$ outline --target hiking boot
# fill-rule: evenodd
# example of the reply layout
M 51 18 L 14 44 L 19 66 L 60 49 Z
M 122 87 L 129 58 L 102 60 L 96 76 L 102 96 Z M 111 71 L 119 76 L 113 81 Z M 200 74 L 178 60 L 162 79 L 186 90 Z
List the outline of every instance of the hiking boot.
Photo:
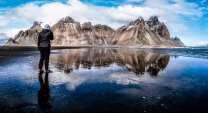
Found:
M 44 72 L 41 68 L 39 71 L 40 75 L 41 74 Z
M 50 70 L 46 70 L 46 73 L 52 73 L 54 71 Z

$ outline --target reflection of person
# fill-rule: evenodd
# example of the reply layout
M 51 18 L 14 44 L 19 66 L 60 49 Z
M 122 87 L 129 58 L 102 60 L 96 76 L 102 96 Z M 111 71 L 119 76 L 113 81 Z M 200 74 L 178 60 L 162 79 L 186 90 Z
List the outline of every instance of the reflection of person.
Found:
M 42 72 L 43 63 L 45 63 L 45 71 L 48 72 L 49 72 L 49 68 L 48 70 L 49 64 L 49 59 L 51 46 L 50 41 L 53 40 L 53 34 L 51 30 L 50 31 L 50 26 L 47 24 L 46 24 L 41 32 L 39 33 L 38 38 L 38 48 L 40 52 L 40 56 L 39 67 L 40 72 Z
M 51 103 L 50 102 L 50 93 L 49 84 L 48 77 L 48 73 L 45 74 L 45 77 L 43 81 L 43 73 L 39 73 L 39 77 L 40 89 L 38 92 L 38 104 L 41 110 L 45 113 L 51 113 L 52 107 Z

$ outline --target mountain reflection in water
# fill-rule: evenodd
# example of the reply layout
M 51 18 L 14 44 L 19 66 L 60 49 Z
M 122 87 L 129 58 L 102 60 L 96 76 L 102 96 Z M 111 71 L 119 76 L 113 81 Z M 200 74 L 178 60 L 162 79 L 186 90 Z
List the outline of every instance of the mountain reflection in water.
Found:
M 157 76 L 159 72 L 166 68 L 171 57 L 167 54 L 162 54 L 144 51 L 128 50 L 129 49 L 124 50 L 108 49 L 78 49 L 76 50 L 65 50 L 59 51 L 58 55 L 55 55 L 51 57 L 51 63 L 56 65 L 56 67 L 60 70 L 64 70 L 65 73 L 69 73 L 76 69 L 83 68 L 91 69 L 93 67 L 108 67 L 113 64 L 115 64 L 124 68 L 131 72 L 133 72 L 137 75 L 143 75 L 144 73 L 148 73 L 152 76 Z

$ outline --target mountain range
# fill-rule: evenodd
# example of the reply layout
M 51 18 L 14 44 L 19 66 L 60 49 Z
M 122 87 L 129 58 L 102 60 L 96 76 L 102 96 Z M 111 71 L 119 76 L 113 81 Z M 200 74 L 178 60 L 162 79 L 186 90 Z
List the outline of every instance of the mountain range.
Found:
M 5 44 L 7 42 L 8 38 L 6 35 L 7 34 L 1 33 L 0 34 L 0 46 Z
M 135 20 L 130 22 L 126 25 L 122 26 L 117 29 L 114 29 L 106 25 L 102 25 L 100 24 L 94 25 L 90 22 L 81 23 L 76 21 L 72 18 L 68 16 L 68 17 L 63 18 L 61 19 L 50 28 L 52 29 L 54 36 L 54 41 L 52 42 L 52 46 L 69 46 L 92 45 L 108 45 L 131 46 L 140 46 L 163 47 L 183 47 L 184 45 L 182 41 L 178 38 L 177 37 L 173 38 L 171 38 L 169 31 L 166 25 L 162 22 L 160 22 L 157 16 L 153 16 L 151 17 L 147 20 L 145 20 L 141 17 Z M 39 22 L 35 21 L 32 26 L 28 29 L 24 31 L 21 31 L 12 38 L 9 39 L 6 45 L 13 46 L 36 46 L 38 33 L 42 30 L 41 26 L 41 22 Z

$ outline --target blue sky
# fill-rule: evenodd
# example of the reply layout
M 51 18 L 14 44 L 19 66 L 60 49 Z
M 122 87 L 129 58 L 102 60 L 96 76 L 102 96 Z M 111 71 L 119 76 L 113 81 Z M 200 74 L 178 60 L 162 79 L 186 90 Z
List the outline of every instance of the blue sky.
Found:
M 166 23 L 171 33 L 171 36 L 177 36 L 181 38 L 186 45 L 202 45 L 208 43 L 208 0 L 0 0 L 0 33 L 5 33 L 10 36 L 14 36 L 19 30 L 29 28 L 34 21 L 40 21 L 46 23 L 53 24 L 63 17 L 67 16 L 71 16 L 76 20 L 80 22 L 91 21 L 95 24 L 101 23 L 102 24 L 106 24 L 114 28 L 117 28 L 122 25 L 126 24 L 131 21 L 141 16 L 146 19 L 153 15 L 157 15 L 161 21 Z

